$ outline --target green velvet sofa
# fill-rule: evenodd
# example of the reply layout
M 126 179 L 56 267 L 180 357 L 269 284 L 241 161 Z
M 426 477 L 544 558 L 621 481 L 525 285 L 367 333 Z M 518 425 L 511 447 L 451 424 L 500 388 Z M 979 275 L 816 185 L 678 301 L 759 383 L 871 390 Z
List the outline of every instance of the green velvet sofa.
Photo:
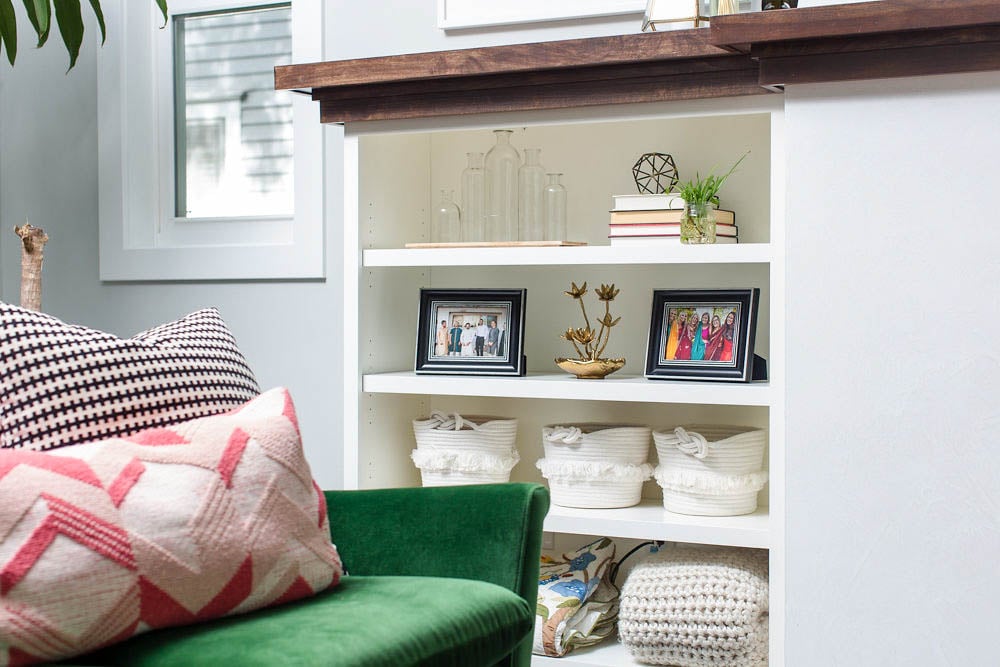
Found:
M 298 602 L 197 625 L 154 631 L 68 662 L 87 665 L 176 666 L 328 665 L 334 667 L 404 667 L 411 666 L 528 667 L 530 660 L 543 522 L 549 505 L 547 489 L 537 484 L 509 484 L 475 486 L 326 492 L 333 541 L 337 544 L 347 572 L 337 587 Z

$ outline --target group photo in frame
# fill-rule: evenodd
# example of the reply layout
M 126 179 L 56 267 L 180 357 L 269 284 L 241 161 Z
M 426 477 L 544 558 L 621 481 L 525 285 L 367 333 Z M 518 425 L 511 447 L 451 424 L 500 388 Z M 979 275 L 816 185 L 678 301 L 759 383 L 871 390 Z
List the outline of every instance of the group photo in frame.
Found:
M 754 349 L 760 289 L 745 289 L 698 290 L 684 289 L 658 289 L 653 292 L 652 313 L 647 348 L 645 376 L 650 379 L 701 380 L 743 382 L 766 378 L 765 361 L 754 354 Z
M 415 368 L 416 373 L 443 374 L 523 376 L 526 371 L 523 352 L 525 289 L 425 289 L 420 291 Z

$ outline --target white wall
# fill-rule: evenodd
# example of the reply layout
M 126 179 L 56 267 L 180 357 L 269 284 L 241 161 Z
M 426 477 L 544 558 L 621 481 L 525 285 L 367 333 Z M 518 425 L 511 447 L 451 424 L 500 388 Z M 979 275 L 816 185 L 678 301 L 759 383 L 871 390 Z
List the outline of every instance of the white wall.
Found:
M 1000 583 L 996 559 L 1000 551 L 1000 458 L 997 447 L 1000 424 L 1000 356 L 995 339 L 1000 328 L 1000 225 L 997 221 L 1000 73 L 788 87 L 786 97 L 788 161 L 787 370 L 787 665 L 997 665 L 995 639 Z

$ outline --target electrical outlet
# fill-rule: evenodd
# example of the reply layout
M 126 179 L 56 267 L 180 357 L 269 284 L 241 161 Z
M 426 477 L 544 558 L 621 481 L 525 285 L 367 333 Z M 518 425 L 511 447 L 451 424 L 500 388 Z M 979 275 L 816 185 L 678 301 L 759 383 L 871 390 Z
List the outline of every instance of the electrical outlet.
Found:
M 554 550 L 555 546 L 555 535 L 553 532 L 545 531 L 543 533 L 542 548 L 546 550 Z

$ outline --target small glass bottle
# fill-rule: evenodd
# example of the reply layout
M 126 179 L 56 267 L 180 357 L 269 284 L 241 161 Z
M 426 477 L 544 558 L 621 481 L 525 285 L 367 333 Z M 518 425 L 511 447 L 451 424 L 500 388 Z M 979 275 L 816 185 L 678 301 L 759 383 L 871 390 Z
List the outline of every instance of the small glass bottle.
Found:
M 518 187 L 517 176 L 521 161 L 519 152 L 509 143 L 513 130 L 495 130 L 496 143 L 485 156 L 486 194 L 486 241 L 518 241 Z
M 524 241 L 544 241 L 546 234 L 546 227 L 544 219 L 544 204 L 543 200 L 545 185 L 545 171 L 540 162 L 540 149 L 526 149 L 524 151 L 524 163 L 518 171 L 518 206 L 519 240 Z
M 432 232 L 432 241 L 436 243 L 451 243 L 461 241 L 461 215 L 458 207 L 453 200 L 453 192 L 442 189 L 440 200 L 434 212 Z
M 545 187 L 543 195 L 544 213 L 544 219 L 546 231 L 546 240 L 555 241 L 567 241 L 567 192 L 561 181 L 562 173 L 548 173 L 548 183 Z
M 468 242 L 481 242 L 486 240 L 485 231 L 486 214 L 485 209 L 485 175 L 483 167 L 484 155 L 480 152 L 467 152 L 468 166 L 461 174 L 462 232 L 462 240 Z

